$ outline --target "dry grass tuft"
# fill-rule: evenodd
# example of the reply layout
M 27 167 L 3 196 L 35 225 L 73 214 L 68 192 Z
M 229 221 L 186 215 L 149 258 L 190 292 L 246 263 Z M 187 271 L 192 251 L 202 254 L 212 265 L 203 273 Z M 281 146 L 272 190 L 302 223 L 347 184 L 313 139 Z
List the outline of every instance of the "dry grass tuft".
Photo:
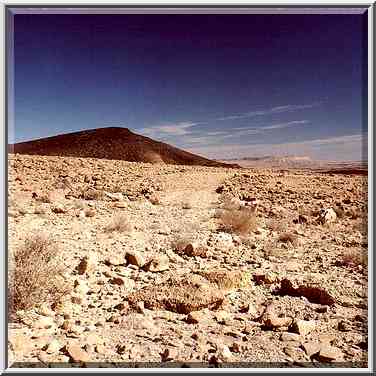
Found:
M 334 210 L 336 214 L 338 219 L 340 219 L 344 218 L 345 214 L 345 213 L 342 207 L 341 207 L 337 205 L 335 206 L 333 206 L 333 210 Z
M 294 246 L 297 246 L 298 244 L 298 240 L 297 235 L 294 234 L 290 232 L 286 232 L 280 235 L 278 240 L 281 242 L 285 243 L 289 243 Z
M 160 199 L 157 195 L 153 194 L 155 195 L 152 195 L 149 199 L 150 202 L 154 205 L 161 205 L 161 203 Z
M 238 210 L 234 209 L 224 210 L 220 216 L 220 221 L 224 229 L 230 232 L 235 233 L 239 235 L 246 235 L 255 230 L 257 225 L 256 217 L 254 212 L 249 209 Z
M 276 232 L 282 232 L 286 231 L 286 227 L 287 227 L 285 222 L 281 222 L 283 221 L 281 220 L 272 219 L 268 221 L 267 225 L 270 230 Z
M 52 201 L 50 195 L 51 194 L 44 193 L 40 195 L 39 194 L 36 198 L 35 196 L 35 200 L 38 202 L 45 203 L 51 203 Z
M 86 217 L 94 217 L 96 213 L 97 212 L 93 209 L 91 208 L 88 208 L 84 209 L 85 218 Z
M 123 232 L 130 231 L 131 229 L 128 218 L 125 214 L 119 214 L 121 215 L 116 215 L 109 224 L 105 227 L 104 231 L 107 232 L 115 232 L 113 231 L 119 232 Z
M 9 281 L 9 295 L 8 297 L 10 317 L 14 317 L 15 313 L 19 310 L 26 310 L 45 302 L 53 304 L 59 301 L 69 290 L 62 277 L 63 270 L 57 258 L 58 250 L 56 246 L 51 242 L 47 236 L 38 234 L 31 237 L 25 241 L 24 245 L 14 253 L 13 258 L 10 262 Z
M 349 251 L 343 255 L 342 256 L 336 263 L 337 266 L 341 266 L 351 268 L 356 268 L 360 266 L 365 267 L 368 265 L 368 257 L 367 253 L 362 254 L 361 252 L 352 250 L 353 251 Z

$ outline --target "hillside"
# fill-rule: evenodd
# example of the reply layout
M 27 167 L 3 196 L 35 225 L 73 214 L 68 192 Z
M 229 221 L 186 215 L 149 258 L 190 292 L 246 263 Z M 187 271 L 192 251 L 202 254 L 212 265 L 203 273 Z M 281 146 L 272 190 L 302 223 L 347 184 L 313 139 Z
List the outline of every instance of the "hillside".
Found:
M 182 150 L 165 143 L 156 141 L 146 137 L 133 133 L 128 128 L 114 127 L 89 130 L 54 136 L 31 141 L 18 143 L 10 145 L 8 149 L 10 153 L 20 154 L 54 156 L 107 159 L 112 160 L 121 160 L 133 162 L 160 163 L 183 165 L 197 165 L 215 167 L 240 167 L 235 164 L 230 164 L 214 161 Z

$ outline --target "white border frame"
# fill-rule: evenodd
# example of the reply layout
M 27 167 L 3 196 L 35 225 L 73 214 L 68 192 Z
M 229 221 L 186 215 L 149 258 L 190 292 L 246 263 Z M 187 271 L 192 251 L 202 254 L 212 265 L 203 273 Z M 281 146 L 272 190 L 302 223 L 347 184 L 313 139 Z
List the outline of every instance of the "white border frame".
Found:
M 72 372 L 85 373 L 128 373 L 152 372 L 161 373 L 188 373 L 195 372 L 220 373 L 227 372 L 242 373 L 246 372 L 275 373 L 320 373 L 324 372 L 333 373 L 371 373 L 374 365 L 372 346 L 374 340 L 373 335 L 373 268 L 374 264 L 373 249 L 373 158 L 373 141 L 374 137 L 373 126 L 373 84 L 374 79 L 373 72 L 374 54 L 373 43 L 375 3 L 363 2 L 333 0 L 329 2 L 321 1 L 299 2 L 288 2 L 277 0 L 272 1 L 268 0 L 258 3 L 251 3 L 245 0 L 238 0 L 233 4 L 210 0 L 203 2 L 199 0 L 194 0 L 187 3 L 178 4 L 186 9 L 194 5 L 212 7 L 217 6 L 257 6 L 261 8 L 265 6 L 283 7 L 296 6 L 316 7 L 322 5 L 323 8 L 336 5 L 340 6 L 368 7 L 368 139 L 368 242 L 369 265 L 368 274 L 368 332 L 369 339 L 368 368 L 190 368 L 186 369 L 182 368 L 78 368 L 9 368 L 5 363 L 6 341 L 0 341 L 0 368 L 7 373 L 27 372 L 32 373 L 68 373 Z M 69 0 L 64 2 L 41 0 L 36 3 L 30 0 L 18 1 L 0 1 L 0 25 L 4 25 L 1 29 L 0 47 L 1 53 L 0 65 L 1 71 L 0 82 L 3 88 L 0 97 L 0 111 L 3 115 L 3 127 L 1 135 L 4 139 L 3 143 L 5 149 L 1 156 L 0 172 L 5 184 L 1 186 L 0 208 L 4 216 L 0 236 L 3 240 L 3 246 L 7 237 L 5 224 L 7 220 L 6 195 L 7 180 L 6 153 L 7 148 L 6 131 L 6 113 L 5 102 L 7 86 L 6 68 L 5 29 L 6 6 L 59 6 L 80 5 L 89 7 L 102 6 L 137 6 L 143 9 L 139 12 L 143 12 L 150 6 L 149 10 L 155 10 L 154 6 L 163 5 L 157 0 L 141 0 L 136 3 L 119 0 L 113 0 L 109 3 L 84 0 L 79 1 Z M 7 258 L 7 250 L 3 248 L 1 265 L 4 277 L 2 281 L 3 285 L 0 292 L 3 304 L 6 299 L 6 291 L 5 278 Z M 161 14 L 173 9 L 177 1 L 166 0 L 163 4 L 167 8 L 161 9 Z M 3 326 L 1 332 L 7 334 L 7 322 L 4 308 L 1 315 Z M 213 13 L 213 8 L 208 11 Z M 180 13 L 183 8 L 179 8 Z

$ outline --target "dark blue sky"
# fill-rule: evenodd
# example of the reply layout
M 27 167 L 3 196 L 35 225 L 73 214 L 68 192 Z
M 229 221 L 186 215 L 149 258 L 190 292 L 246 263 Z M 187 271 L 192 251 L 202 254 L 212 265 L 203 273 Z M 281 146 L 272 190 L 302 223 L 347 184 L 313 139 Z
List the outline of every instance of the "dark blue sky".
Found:
M 15 132 L 9 128 L 10 142 L 26 140 L 91 128 L 110 126 L 124 126 L 140 133 L 213 158 L 278 154 L 308 155 L 320 159 L 361 159 L 361 141 L 366 135 L 366 121 L 361 110 L 367 104 L 364 92 L 366 67 L 364 63 L 366 40 L 365 15 L 323 15 L 202 15 L 115 15 L 61 14 L 57 15 L 17 14 L 14 19 L 15 97 Z

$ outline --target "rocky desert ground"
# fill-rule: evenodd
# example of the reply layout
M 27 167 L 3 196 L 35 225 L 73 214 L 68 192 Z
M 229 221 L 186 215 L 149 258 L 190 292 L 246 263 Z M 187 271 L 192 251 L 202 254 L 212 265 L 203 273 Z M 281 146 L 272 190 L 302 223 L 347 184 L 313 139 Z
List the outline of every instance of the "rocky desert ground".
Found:
M 10 309 L 8 341 L 10 366 L 59 367 L 209 367 L 367 367 L 368 336 L 367 301 L 368 268 L 367 263 L 367 176 L 323 173 L 306 169 L 242 169 L 137 163 L 101 159 L 9 154 L 9 201 L 8 206 Z

